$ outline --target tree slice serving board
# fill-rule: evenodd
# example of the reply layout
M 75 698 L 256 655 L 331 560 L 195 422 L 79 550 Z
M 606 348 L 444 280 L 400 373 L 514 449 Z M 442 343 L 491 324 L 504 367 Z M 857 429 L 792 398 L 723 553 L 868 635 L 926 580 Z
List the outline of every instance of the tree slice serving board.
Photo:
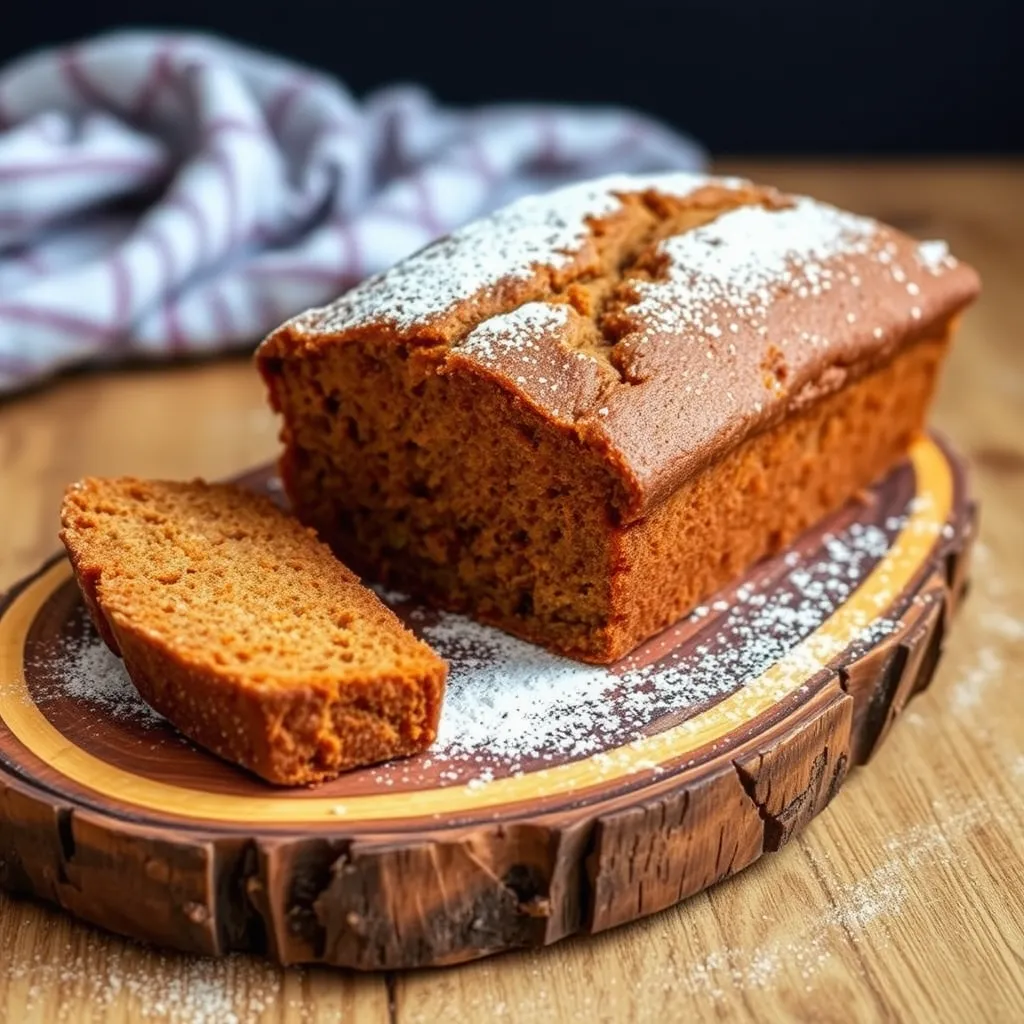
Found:
M 867 761 L 908 699 L 931 681 L 949 618 L 965 589 L 966 556 L 975 521 L 960 460 L 939 440 L 922 437 L 891 476 L 737 585 L 609 669 L 578 665 L 451 614 L 429 611 L 396 594 L 382 596 L 450 661 L 452 669 L 440 741 L 428 755 L 355 772 L 315 789 L 278 790 L 192 746 L 140 702 L 121 667 L 93 632 L 65 558 L 56 558 L 6 596 L 0 607 L 0 883 L 13 893 L 45 898 L 88 921 L 129 936 L 203 955 L 252 950 L 286 963 L 318 962 L 367 969 L 452 964 L 514 947 L 544 945 L 574 933 L 602 930 L 668 907 L 776 850 L 831 800 L 851 767 Z M 279 490 L 271 469 L 244 478 L 254 489 Z

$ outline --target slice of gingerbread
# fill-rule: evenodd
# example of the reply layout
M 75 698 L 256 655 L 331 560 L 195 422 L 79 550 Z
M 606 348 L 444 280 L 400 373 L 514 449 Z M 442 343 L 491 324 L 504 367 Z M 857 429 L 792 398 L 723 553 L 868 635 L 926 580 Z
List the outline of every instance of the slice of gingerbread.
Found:
M 324 781 L 349 768 L 421 752 L 435 739 L 447 671 L 446 663 L 410 632 L 310 531 L 262 497 L 235 486 L 125 479 L 87 479 L 69 487 L 63 502 L 61 535 L 98 630 L 124 663 L 142 697 L 193 741 L 277 784 L 293 785 Z

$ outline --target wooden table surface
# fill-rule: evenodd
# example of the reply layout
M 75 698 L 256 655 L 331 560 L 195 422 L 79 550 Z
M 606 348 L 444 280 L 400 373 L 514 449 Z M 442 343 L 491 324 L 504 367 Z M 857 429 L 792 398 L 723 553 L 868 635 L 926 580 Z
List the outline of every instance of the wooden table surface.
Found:
M 934 419 L 972 460 L 983 515 L 972 590 L 934 684 L 905 714 L 873 763 L 855 774 L 829 809 L 778 854 L 679 907 L 629 927 L 529 954 L 514 954 L 459 968 L 407 974 L 358 976 L 324 970 L 282 969 L 241 957 L 208 962 L 149 950 L 73 922 L 49 909 L 0 897 L 0 1021 L 310 1021 L 686 1021 L 802 1019 L 820 1021 L 1024 1021 L 1024 273 L 1024 164 L 825 165 L 744 161 L 725 168 L 885 219 L 921 237 L 943 237 L 983 274 L 985 295 L 967 319 L 947 373 Z M 237 359 L 199 366 L 77 375 L 37 393 L 0 403 L 0 587 L 8 586 L 56 549 L 56 511 L 64 483 L 86 473 L 220 477 L 274 456 L 276 428 L 248 360 Z

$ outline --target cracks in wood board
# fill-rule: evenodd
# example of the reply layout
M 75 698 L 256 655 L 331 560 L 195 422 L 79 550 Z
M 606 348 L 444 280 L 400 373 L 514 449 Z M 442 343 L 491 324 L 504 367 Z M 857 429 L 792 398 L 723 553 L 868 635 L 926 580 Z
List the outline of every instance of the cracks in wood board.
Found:
M 593 933 L 597 906 L 597 893 L 598 863 L 600 852 L 600 835 L 604 828 L 604 823 L 600 819 L 587 828 L 587 833 L 581 844 L 578 862 L 579 866 L 577 889 L 578 930 L 583 933 Z
M 826 743 L 813 759 L 807 783 L 797 794 L 778 811 L 769 809 L 772 794 L 771 777 L 769 773 L 768 788 L 763 799 L 758 797 L 757 788 L 764 762 L 764 755 L 758 755 L 757 771 L 754 775 L 736 760 L 731 761 L 744 792 L 755 807 L 763 823 L 762 852 L 776 852 L 784 846 L 796 831 L 803 827 L 809 817 L 806 813 L 809 807 L 813 812 L 822 791 L 822 785 L 830 757 L 830 746 Z M 825 799 L 817 809 L 823 809 L 839 789 L 845 774 L 845 755 L 840 755 L 836 760 Z
M 238 952 L 268 955 L 268 931 L 272 924 L 265 917 L 260 905 L 261 897 L 265 890 L 260 874 L 258 846 L 256 840 L 246 840 L 232 857 L 219 843 L 214 847 L 214 864 L 213 902 L 216 910 L 214 925 L 218 945 L 225 953 Z
M 397 1005 L 397 977 L 395 971 L 386 971 L 384 977 L 387 999 L 388 1024 L 397 1024 L 398 1020 Z
M 926 649 L 918 667 L 917 678 L 913 680 L 913 688 L 910 697 L 930 687 L 942 655 L 948 633 L 948 619 L 950 615 L 950 591 L 947 590 L 931 599 L 939 605 L 936 620 L 932 627 L 932 635 L 928 638 Z M 922 617 L 927 621 L 927 610 Z
M 743 791 L 754 807 L 763 824 L 762 853 L 768 852 L 768 831 L 771 824 L 779 825 L 763 801 L 758 800 L 756 792 L 757 779 L 749 774 L 735 759 L 731 763 L 736 773 Z M 763 757 L 759 757 L 759 765 L 763 761 Z
M 56 828 L 59 847 L 59 856 L 57 861 L 58 875 L 58 881 L 60 885 L 72 885 L 66 869 L 73 862 L 76 852 L 76 845 L 74 837 L 73 814 L 73 809 L 66 807 L 59 807 L 56 812 Z
M 725 828 L 724 824 L 719 826 L 719 832 L 718 843 L 716 853 L 714 870 L 716 874 L 720 872 L 725 833 Z
M 733 851 L 730 857 L 729 863 L 724 874 L 720 878 L 728 877 L 735 873 L 735 867 L 737 858 L 740 852 L 740 842 L 737 840 L 734 846 Z
M 861 748 L 864 752 L 866 761 L 877 745 L 888 720 L 889 712 L 907 668 L 910 656 L 910 649 L 904 637 L 896 646 L 888 663 L 885 667 L 881 684 L 873 691 L 861 732 Z
M 961 573 L 948 557 L 931 575 L 921 574 L 896 630 L 864 654 L 847 651 L 850 663 L 829 679 L 815 678 L 815 691 L 785 719 L 771 720 L 761 735 L 721 756 L 722 774 L 694 773 L 672 790 L 665 786 L 640 803 L 619 800 L 595 813 L 586 808 L 529 822 L 482 824 L 478 831 L 432 838 L 430 856 L 405 837 L 389 845 L 335 832 L 263 836 L 246 847 L 241 837 L 165 831 L 118 834 L 109 821 L 52 800 L 45 804 L 34 791 L 25 794 L 6 764 L 0 786 L 1 878 L 6 887 L 46 896 L 81 916 L 90 916 L 99 877 L 116 896 L 111 905 L 122 929 L 193 952 L 230 952 L 266 944 L 270 957 L 287 962 L 323 962 L 366 969 L 449 964 L 518 946 L 538 947 L 579 931 L 601 930 L 662 908 L 726 876 L 785 841 L 833 796 L 874 726 L 881 723 L 875 746 L 912 693 L 924 688 L 939 657 L 946 622 L 957 609 Z M 175 902 L 161 920 L 143 906 L 116 901 L 123 874 L 111 868 L 108 830 L 147 881 L 147 894 L 165 884 Z M 726 801 L 730 816 L 741 819 L 735 835 L 708 811 L 712 798 Z M 896 688 L 876 700 L 889 707 L 872 706 L 872 695 L 884 680 Z M 391 934 L 379 927 L 381 914 L 400 915 Z M 241 891 L 250 906 L 227 911 Z M 429 881 L 421 890 L 408 884 L 418 873 Z M 469 890 L 464 901 L 454 897 L 464 879 Z M 731 763 L 744 795 L 739 796 L 727 764 Z M 393 996 L 391 1020 L 399 1013 Z M 212 921 L 201 915 L 209 905 Z

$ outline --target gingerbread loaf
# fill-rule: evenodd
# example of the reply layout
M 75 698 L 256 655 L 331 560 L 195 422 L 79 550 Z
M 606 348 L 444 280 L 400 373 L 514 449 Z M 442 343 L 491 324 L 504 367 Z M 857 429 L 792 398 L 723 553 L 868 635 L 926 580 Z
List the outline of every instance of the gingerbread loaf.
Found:
M 401 625 L 397 618 L 309 531 L 266 499 L 230 485 L 88 479 L 68 488 L 62 509 L 63 539 L 96 626 L 110 647 L 121 656 L 142 697 L 185 734 L 203 746 L 274 783 L 292 785 L 323 781 L 346 769 L 424 750 L 435 738 L 447 669 L 445 663 Z
M 435 243 L 324 307 L 293 318 L 265 340 L 256 357 L 273 405 L 283 416 L 282 478 L 296 512 L 358 571 L 580 660 L 615 661 L 886 472 L 905 452 L 922 425 L 959 314 L 978 292 L 978 277 L 939 242 L 920 243 L 873 220 L 740 180 L 672 174 L 609 178 L 524 199 Z

